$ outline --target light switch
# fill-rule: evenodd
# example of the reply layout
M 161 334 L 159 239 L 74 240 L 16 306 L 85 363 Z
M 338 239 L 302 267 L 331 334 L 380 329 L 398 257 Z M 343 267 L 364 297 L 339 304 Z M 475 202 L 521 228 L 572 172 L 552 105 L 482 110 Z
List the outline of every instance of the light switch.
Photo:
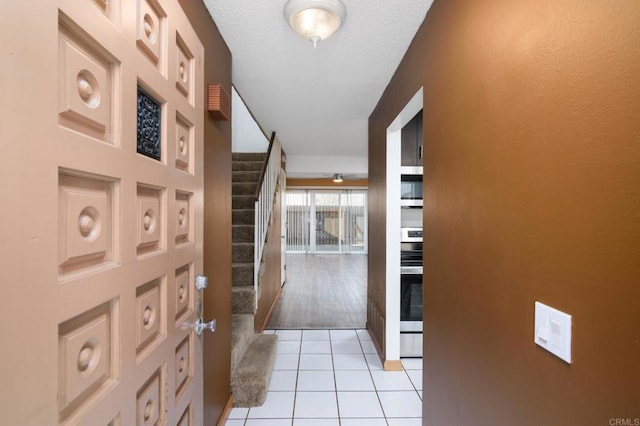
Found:
M 571 340 L 572 316 L 539 302 L 535 302 L 535 319 L 534 342 L 545 349 L 567 362 L 571 364 Z

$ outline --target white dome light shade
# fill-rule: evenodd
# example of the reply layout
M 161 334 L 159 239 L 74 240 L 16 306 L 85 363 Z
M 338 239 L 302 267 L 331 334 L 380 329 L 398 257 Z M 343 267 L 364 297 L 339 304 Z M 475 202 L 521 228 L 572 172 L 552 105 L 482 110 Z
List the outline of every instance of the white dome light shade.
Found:
M 297 33 L 313 42 L 315 48 L 318 41 L 323 40 L 331 36 L 340 26 L 346 17 L 346 9 L 340 0 L 290 0 L 285 6 L 284 13 L 286 18 L 290 25 Z

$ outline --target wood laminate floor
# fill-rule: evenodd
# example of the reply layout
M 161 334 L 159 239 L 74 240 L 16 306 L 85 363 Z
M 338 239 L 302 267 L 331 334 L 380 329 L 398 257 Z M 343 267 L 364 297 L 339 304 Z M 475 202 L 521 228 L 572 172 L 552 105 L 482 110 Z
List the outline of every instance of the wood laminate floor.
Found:
M 266 328 L 274 329 L 364 328 L 366 321 L 367 255 L 321 255 L 287 254 L 287 281 Z

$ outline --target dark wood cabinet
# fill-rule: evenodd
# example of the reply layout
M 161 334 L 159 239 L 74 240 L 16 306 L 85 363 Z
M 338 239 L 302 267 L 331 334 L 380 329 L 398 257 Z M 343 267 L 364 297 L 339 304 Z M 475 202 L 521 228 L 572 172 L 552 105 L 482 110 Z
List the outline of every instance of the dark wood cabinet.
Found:
M 423 114 L 421 110 L 401 129 L 401 166 L 423 166 Z

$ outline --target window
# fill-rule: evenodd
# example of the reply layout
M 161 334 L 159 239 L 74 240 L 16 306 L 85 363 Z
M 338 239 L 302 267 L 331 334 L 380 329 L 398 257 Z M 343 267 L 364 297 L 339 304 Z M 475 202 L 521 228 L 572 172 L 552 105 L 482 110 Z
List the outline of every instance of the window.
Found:
M 287 253 L 357 253 L 366 254 L 367 241 L 366 224 L 367 190 L 288 190 L 286 198 L 287 202 Z

